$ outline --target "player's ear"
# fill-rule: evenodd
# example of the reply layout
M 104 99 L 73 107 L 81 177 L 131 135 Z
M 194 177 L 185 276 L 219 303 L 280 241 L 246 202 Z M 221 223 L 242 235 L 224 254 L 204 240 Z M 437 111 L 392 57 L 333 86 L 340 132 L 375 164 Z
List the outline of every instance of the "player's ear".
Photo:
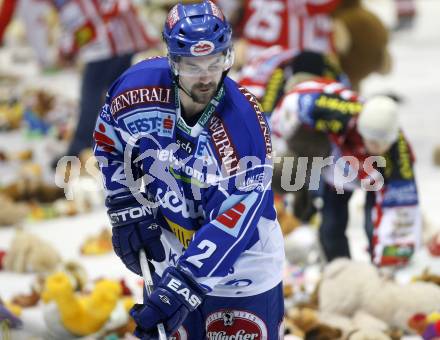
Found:
M 233 65 L 235 60 L 235 50 L 233 45 L 226 51 L 225 60 L 224 71 L 226 71 L 230 69 Z

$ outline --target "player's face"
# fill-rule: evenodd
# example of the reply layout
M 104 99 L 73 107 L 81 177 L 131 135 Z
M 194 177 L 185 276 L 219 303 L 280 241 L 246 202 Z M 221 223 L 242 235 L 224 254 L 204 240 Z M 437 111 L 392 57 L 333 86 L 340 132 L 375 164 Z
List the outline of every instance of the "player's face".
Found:
M 179 78 L 182 86 L 186 88 L 191 94 L 194 101 L 201 104 L 207 104 L 215 93 L 223 73 L 225 66 L 225 56 L 221 53 L 215 55 L 200 57 L 182 57 L 178 64 Z
M 375 156 L 379 156 L 384 154 L 390 149 L 391 145 L 391 143 L 383 141 L 371 140 L 364 139 L 364 144 L 366 149 L 369 154 Z

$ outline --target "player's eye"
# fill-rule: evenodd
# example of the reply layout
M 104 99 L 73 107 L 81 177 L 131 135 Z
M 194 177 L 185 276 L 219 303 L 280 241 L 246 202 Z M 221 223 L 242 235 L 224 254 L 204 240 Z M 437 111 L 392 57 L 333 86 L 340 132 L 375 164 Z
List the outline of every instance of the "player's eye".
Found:
M 192 65 L 189 67 L 189 71 L 194 73 L 201 72 L 201 70 L 198 66 Z
M 209 72 L 218 72 L 222 70 L 222 67 L 218 64 L 214 65 L 210 65 L 208 69 Z

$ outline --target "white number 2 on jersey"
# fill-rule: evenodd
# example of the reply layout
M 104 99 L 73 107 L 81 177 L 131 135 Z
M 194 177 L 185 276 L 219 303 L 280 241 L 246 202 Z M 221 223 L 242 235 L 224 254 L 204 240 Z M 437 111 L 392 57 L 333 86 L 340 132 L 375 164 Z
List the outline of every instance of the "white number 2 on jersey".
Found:
M 201 260 L 209 258 L 214 252 L 216 250 L 217 246 L 212 242 L 208 240 L 204 240 L 199 243 L 197 247 L 202 250 L 204 250 L 204 252 L 200 254 L 194 255 L 187 258 L 187 261 L 191 263 L 198 268 L 202 268 L 203 264 Z
M 275 43 L 278 39 L 282 30 L 282 15 L 285 5 L 282 1 L 251 0 L 250 7 L 253 11 L 253 13 L 250 17 L 244 29 L 245 36 L 252 39 L 258 39 L 268 43 Z

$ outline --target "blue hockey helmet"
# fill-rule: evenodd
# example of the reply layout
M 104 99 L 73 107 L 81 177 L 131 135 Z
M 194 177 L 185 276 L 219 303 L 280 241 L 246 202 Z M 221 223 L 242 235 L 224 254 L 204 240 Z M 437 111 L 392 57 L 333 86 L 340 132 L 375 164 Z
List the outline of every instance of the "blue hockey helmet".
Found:
M 190 57 L 205 56 L 219 53 L 221 52 L 226 53 L 230 52 L 232 44 L 232 30 L 219 7 L 210 1 L 204 0 L 203 2 L 195 4 L 184 5 L 180 2 L 172 8 L 169 13 L 163 29 L 163 37 L 167 46 L 170 59 L 176 61 L 181 57 Z

